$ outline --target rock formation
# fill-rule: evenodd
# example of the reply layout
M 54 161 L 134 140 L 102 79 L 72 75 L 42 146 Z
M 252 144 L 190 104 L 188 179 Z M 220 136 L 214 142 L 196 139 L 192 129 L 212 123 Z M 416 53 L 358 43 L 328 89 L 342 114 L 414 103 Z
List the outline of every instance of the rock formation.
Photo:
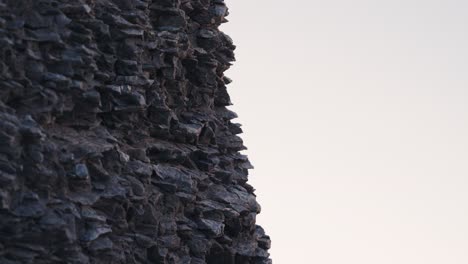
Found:
M 240 125 L 229 121 L 237 116 L 225 107 L 231 104 L 225 85 L 231 81 L 222 74 L 234 59 L 232 39 L 217 29 L 226 20 L 227 8 L 222 0 L 0 0 L 0 264 L 32 263 L 36 264 L 67 263 L 152 263 L 215 264 L 271 263 L 268 252 L 271 240 L 254 221 L 260 210 L 251 186 L 247 182 L 248 169 L 252 168 L 246 156 L 239 153 L 245 147 L 237 134 L 242 132 Z

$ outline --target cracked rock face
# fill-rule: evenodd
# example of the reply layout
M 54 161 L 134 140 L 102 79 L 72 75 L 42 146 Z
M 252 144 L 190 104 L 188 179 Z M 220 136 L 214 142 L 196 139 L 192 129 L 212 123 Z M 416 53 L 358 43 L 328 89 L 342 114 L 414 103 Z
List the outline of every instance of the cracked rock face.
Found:
M 60 263 L 164 263 L 221 264 L 271 263 L 268 252 L 270 240 L 261 227 L 255 225 L 255 217 L 261 211 L 251 187 L 247 182 L 248 169 L 252 168 L 246 157 L 238 152 L 245 148 L 237 134 L 241 133 L 240 125 L 230 122 L 236 115 L 225 107 L 231 104 L 225 85 L 231 81 L 222 74 L 234 59 L 232 39 L 217 29 L 229 12 L 222 0 L 0 0 L 0 264 L 27 263 L 41 264 Z

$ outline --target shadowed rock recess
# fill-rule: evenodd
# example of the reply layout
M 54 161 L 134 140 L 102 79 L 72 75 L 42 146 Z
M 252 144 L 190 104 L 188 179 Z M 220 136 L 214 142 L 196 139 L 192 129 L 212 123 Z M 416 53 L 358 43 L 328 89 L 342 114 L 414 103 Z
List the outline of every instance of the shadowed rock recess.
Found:
M 25 263 L 106 263 L 219 263 L 224 264 L 271 263 L 268 252 L 270 240 L 255 220 L 260 210 L 251 186 L 246 183 L 248 171 L 251 167 L 247 157 L 239 153 L 244 147 L 241 139 L 236 135 L 242 132 L 240 125 L 230 122 L 236 115 L 225 107 L 231 103 L 225 87 L 231 81 L 222 74 L 234 59 L 232 39 L 217 29 L 225 21 L 227 9 L 223 0 L 0 0 L 0 264 Z

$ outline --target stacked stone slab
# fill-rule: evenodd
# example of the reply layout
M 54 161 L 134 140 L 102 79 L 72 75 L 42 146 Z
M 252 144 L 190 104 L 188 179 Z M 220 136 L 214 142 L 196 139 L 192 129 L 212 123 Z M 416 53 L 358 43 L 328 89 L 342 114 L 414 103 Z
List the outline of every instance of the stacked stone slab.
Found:
M 231 103 L 225 86 L 231 81 L 222 74 L 234 59 L 232 39 L 217 29 L 228 13 L 224 0 L 0 0 L 0 264 L 32 263 L 36 264 L 67 263 L 223 263 L 271 263 L 268 252 L 271 241 L 254 219 L 260 210 L 252 188 L 247 182 L 248 169 L 253 168 L 246 157 L 238 152 L 244 149 L 242 140 L 236 135 L 242 132 L 240 125 L 230 121 L 237 116 L 225 107 Z

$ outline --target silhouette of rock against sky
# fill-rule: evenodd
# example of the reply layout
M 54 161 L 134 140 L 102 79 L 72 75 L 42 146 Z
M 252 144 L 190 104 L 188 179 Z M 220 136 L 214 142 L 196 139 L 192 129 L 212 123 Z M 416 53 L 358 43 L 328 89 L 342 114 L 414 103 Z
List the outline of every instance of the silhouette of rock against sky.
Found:
M 226 108 L 231 102 L 225 86 L 231 81 L 223 73 L 234 59 L 232 39 L 217 29 L 228 13 L 224 0 L 75 0 L 0 0 L 0 264 L 25 263 L 43 264 L 56 263 L 181 263 L 185 264 L 220 263 L 271 263 L 268 252 L 270 240 L 261 227 L 255 224 L 256 215 L 261 211 L 253 189 L 247 182 L 248 169 L 252 168 L 247 157 L 239 152 L 245 148 L 237 135 L 242 132 L 240 125 L 229 121 L 237 115 Z

